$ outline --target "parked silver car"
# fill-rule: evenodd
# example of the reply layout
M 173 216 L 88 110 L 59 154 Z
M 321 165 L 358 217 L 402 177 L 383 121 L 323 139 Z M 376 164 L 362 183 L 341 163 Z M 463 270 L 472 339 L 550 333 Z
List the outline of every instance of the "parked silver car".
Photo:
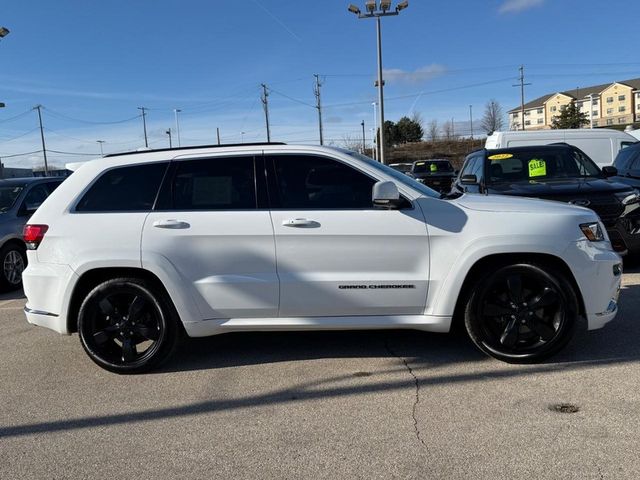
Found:
M 26 248 L 22 236 L 23 228 L 30 217 L 48 196 L 62 183 L 63 179 L 59 178 L 20 178 L 0 180 L 0 290 L 4 291 L 20 288 L 22 284 L 22 273 L 26 265 Z

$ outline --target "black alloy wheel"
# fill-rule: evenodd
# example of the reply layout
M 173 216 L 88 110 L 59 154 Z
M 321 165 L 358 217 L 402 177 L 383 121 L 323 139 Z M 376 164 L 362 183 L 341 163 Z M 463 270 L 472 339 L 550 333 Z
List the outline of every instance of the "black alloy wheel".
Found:
M 94 362 L 107 370 L 118 373 L 139 373 L 157 366 L 169 357 L 176 345 L 180 331 L 177 316 L 168 301 L 140 279 L 120 278 L 106 281 L 96 287 L 88 294 L 80 308 L 78 320 L 78 332 L 85 351 Z
M 465 323 L 468 334 L 477 347 L 492 357 L 512 363 L 531 363 L 543 360 L 556 353 L 566 345 L 572 337 L 578 317 L 578 302 L 572 285 L 563 275 L 551 268 L 532 264 L 507 265 L 489 274 L 478 282 L 468 301 L 465 313 Z

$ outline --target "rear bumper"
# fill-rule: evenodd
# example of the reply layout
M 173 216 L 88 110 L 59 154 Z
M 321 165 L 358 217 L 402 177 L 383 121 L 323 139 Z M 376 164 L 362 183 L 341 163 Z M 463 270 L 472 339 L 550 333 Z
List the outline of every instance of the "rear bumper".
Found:
M 28 322 L 32 324 L 45 327 L 62 334 L 68 334 L 67 321 L 67 310 L 72 287 L 77 280 L 77 276 L 69 266 L 54 264 L 42 264 L 34 261 L 29 263 L 23 274 L 23 286 L 27 301 L 25 312 Z

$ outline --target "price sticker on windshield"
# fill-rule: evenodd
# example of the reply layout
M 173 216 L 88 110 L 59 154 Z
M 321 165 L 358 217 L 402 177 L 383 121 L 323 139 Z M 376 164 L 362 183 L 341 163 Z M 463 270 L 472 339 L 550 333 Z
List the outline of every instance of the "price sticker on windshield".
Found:
M 537 177 L 546 176 L 546 162 L 541 159 L 531 159 L 528 164 L 529 174 L 529 178 Z
M 513 158 L 513 154 L 507 153 L 503 153 L 505 154 L 496 154 L 489 156 L 488 157 L 489 160 L 504 160 L 508 159 Z
M 433 172 L 437 172 L 438 170 L 437 165 L 433 163 L 431 164 L 430 165 L 430 171 Z

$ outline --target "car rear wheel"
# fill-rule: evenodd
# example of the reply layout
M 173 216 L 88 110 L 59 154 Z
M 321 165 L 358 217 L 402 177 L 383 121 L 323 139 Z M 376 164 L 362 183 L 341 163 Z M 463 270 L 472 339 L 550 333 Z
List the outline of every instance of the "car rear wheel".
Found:
M 0 277 L 0 289 L 5 291 L 19 289 L 22 285 L 22 275 L 27 263 L 26 255 L 24 247 L 15 243 L 11 243 L 0 249 L 0 263 L 2 270 Z
M 465 326 L 470 338 L 478 348 L 492 357 L 511 363 L 532 363 L 540 361 L 556 353 L 566 345 L 572 337 L 578 317 L 578 301 L 573 287 L 563 274 L 545 266 L 530 264 L 517 264 L 502 267 L 479 279 L 468 300 L 465 311 Z
M 98 365 L 110 371 L 118 373 L 140 373 L 156 367 L 170 356 L 177 344 L 181 331 L 178 318 L 173 307 L 165 296 L 141 279 L 129 278 L 118 278 L 106 281 L 95 287 L 85 298 L 80 308 L 78 318 L 78 331 L 82 345 L 88 355 Z

